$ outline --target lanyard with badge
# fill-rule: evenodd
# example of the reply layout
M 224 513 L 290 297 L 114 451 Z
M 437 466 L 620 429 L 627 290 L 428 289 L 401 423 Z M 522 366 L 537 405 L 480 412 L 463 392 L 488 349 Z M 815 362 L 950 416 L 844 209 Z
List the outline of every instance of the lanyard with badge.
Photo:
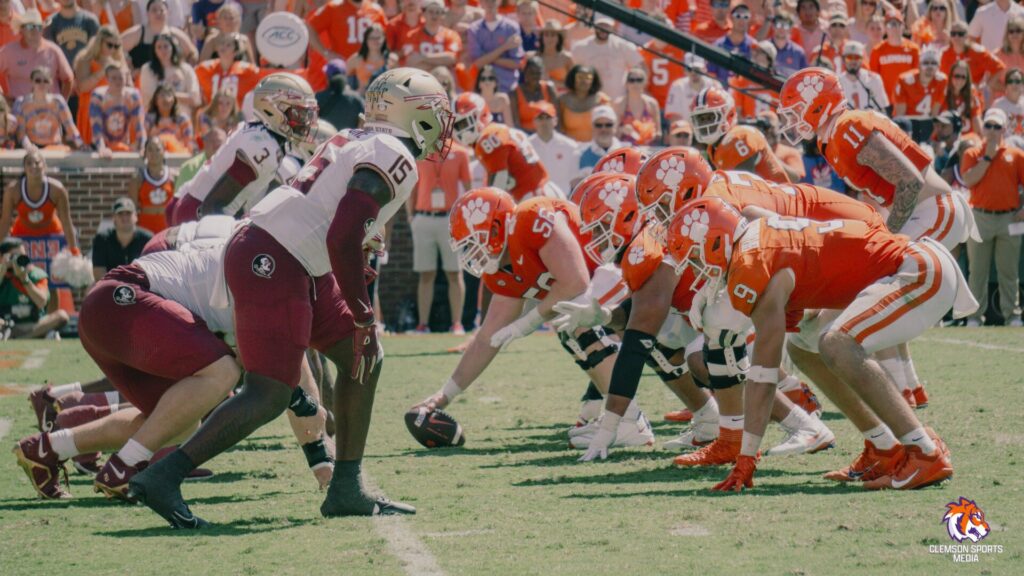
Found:
M 443 211 L 447 209 L 446 202 L 446 196 L 444 191 L 441 187 L 441 174 L 443 167 L 443 161 L 439 161 L 431 163 L 433 167 L 435 174 L 434 188 L 432 189 L 430 198 L 431 210 L 436 211 Z

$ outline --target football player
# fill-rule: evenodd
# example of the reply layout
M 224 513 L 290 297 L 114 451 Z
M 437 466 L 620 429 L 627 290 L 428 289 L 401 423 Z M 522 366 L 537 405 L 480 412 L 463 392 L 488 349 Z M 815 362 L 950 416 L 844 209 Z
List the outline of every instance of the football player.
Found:
M 974 229 L 973 216 L 965 197 L 954 192 L 935 170 L 928 154 L 892 121 L 876 112 L 849 110 L 837 76 L 827 69 L 808 67 L 788 79 L 780 93 L 779 115 L 782 135 L 794 146 L 816 137 L 821 152 L 835 172 L 885 216 L 888 229 L 908 236 L 914 241 L 926 236 L 942 243 L 949 250 L 966 241 Z M 880 354 L 883 365 L 893 376 L 908 402 L 921 405 L 927 403 L 927 397 L 910 359 L 909 350 L 905 344 L 894 350 L 883 350 Z
M 627 174 L 635 177 L 643 163 L 648 159 L 649 155 L 644 149 L 633 147 L 625 147 L 611 151 L 601 158 L 594 166 L 591 173 L 593 174 L 605 172 L 620 174 Z M 579 186 L 573 190 L 574 197 Z
M 549 179 L 547 170 L 525 134 L 520 130 L 493 121 L 488 107 L 482 96 L 471 92 L 465 92 L 456 99 L 454 133 L 460 143 L 475 150 L 476 157 L 487 172 L 488 185 L 507 192 L 518 202 L 537 196 L 556 198 L 565 198 L 563 192 Z
M 446 92 L 432 75 L 410 68 L 396 68 L 383 73 L 367 88 L 365 130 L 343 130 L 322 145 L 291 184 L 277 188 L 257 204 L 250 213 L 250 221 L 236 229 L 224 253 L 224 278 L 233 304 L 239 356 L 246 373 L 241 391 L 225 402 L 180 448 L 133 478 L 128 491 L 175 527 L 200 528 L 206 523 L 192 514 L 181 494 L 180 483 L 192 469 L 236 444 L 284 411 L 299 381 L 303 355 L 308 347 L 322 352 L 339 367 L 333 401 L 337 457 L 332 481 L 320 510 L 323 516 L 412 514 L 416 508 L 367 494 L 362 487 L 361 466 L 383 354 L 364 275 L 367 247 L 407 199 L 417 181 L 416 160 L 445 158 L 451 143 L 452 115 Z M 226 305 L 228 293 L 221 293 L 219 301 Z
M 730 94 L 719 87 L 709 87 L 700 91 L 694 100 L 690 119 L 696 140 L 707 146 L 708 157 L 715 168 L 721 170 L 739 170 L 754 173 L 769 181 L 786 183 L 800 179 L 778 158 L 762 133 L 752 126 L 738 125 L 735 104 Z
M 752 319 L 757 337 L 744 398 L 745 423 L 740 454 L 730 475 L 714 489 L 729 491 L 752 487 L 757 456 L 780 375 L 779 369 L 787 329 L 793 329 L 805 309 L 841 309 L 839 316 L 822 332 L 820 352 L 846 389 L 830 398 L 869 437 L 876 434 L 888 448 L 867 449 L 848 471 L 851 478 L 871 473 L 864 486 L 869 489 L 914 489 L 942 482 L 953 474 L 948 451 L 935 432 L 923 427 L 888 376 L 868 354 L 907 341 L 934 325 L 952 305 L 960 316 L 977 308 L 952 255 L 939 243 L 929 238 L 912 244 L 908 238 L 859 221 L 835 219 L 826 222 L 776 216 L 749 222 L 734 208 L 719 198 L 701 198 L 685 204 L 668 227 L 668 251 L 680 271 L 687 267 L 713 284 L 723 286 L 734 308 Z
M 173 225 L 199 219 L 202 215 L 223 214 L 234 216 L 253 206 L 267 191 L 278 176 L 278 169 L 289 148 L 309 138 L 317 123 L 318 106 L 313 91 L 305 79 L 291 73 L 276 73 L 263 78 L 253 91 L 253 111 L 258 121 L 247 123 L 235 130 L 192 179 L 176 192 L 177 201 L 169 224 Z
M 556 302 L 577 297 L 587 289 L 598 265 L 582 248 L 587 243 L 581 232 L 578 208 L 567 200 L 539 197 L 516 204 L 509 193 L 490 187 L 476 189 L 459 198 L 450 212 L 450 232 L 453 248 L 463 269 L 481 278 L 493 296 L 482 325 L 443 387 L 418 405 L 432 409 L 445 407 L 477 379 L 501 350 L 514 340 L 529 335 L 555 316 L 551 308 Z M 601 328 L 580 330 L 562 338 L 563 346 L 602 392 L 606 392 L 617 347 Z M 617 439 L 620 446 L 653 445 L 653 435 L 648 421 L 634 402 L 625 411 Z M 593 431 L 582 426 L 570 430 L 570 446 L 585 449 Z M 624 293 L 618 274 L 605 275 L 595 283 L 610 287 L 602 293 L 613 294 L 616 286 Z

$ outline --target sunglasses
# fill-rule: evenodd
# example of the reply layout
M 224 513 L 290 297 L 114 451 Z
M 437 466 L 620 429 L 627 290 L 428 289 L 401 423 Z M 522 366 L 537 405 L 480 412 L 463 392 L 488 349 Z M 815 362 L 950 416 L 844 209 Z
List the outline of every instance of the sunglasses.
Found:
M 964 31 L 953 31 L 949 33 L 951 37 L 966 37 L 967 33 Z
M 105 44 L 105 46 L 110 49 L 120 49 L 122 45 L 120 43 L 116 43 L 108 41 L 107 41 L 103 43 Z M 168 49 L 171 46 L 167 45 Z M 161 44 L 162 47 L 165 44 Z
M 901 27 L 903 23 L 897 20 L 890 20 L 885 23 L 886 27 L 894 28 Z
M 955 79 L 961 80 L 965 80 L 967 79 L 967 75 L 961 74 L 954 74 L 952 77 Z
M 846 28 L 848 24 L 841 22 L 835 22 L 830 24 L 831 29 L 832 28 Z
M 22 29 L 30 31 L 38 31 L 42 29 L 42 26 L 37 24 L 24 24 L 23 26 L 22 24 Z
M 1024 80 L 1020 79 L 1017 79 L 1013 80 L 1006 80 L 1005 84 L 1009 85 L 1018 84 L 1024 84 Z
M 1008 29 L 1006 34 L 1019 34 L 1023 32 L 1024 32 L 1024 30 L 1020 29 Z
M 632 83 L 639 84 L 644 83 L 645 79 L 641 77 L 629 77 L 627 80 L 628 83 Z
M 51 80 L 46 78 L 36 78 L 31 81 L 36 84 L 48 84 L 52 81 Z
M 732 16 L 733 20 L 749 20 L 752 16 L 748 13 L 738 13 L 740 14 L 735 14 Z
M 983 125 L 985 129 L 992 130 L 1003 130 L 1003 126 L 997 123 L 993 123 L 989 122 L 991 123 L 986 123 Z
M 496 76 L 482 76 L 478 79 L 482 82 L 487 81 L 497 81 L 497 80 Z
M 615 125 L 612 123 L 595 123 L 593 128 L 604 129 L 610 129 L 614 128 Z
M 946 12 L 947 10 L 946 6 L 940 5 L 934 5 L 936 6 L 931 6 L 928 11 L 939 11 Z

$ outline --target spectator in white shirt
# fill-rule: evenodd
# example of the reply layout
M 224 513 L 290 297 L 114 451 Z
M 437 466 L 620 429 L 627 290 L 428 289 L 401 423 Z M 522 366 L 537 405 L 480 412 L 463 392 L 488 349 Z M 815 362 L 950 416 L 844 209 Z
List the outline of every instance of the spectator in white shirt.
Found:
M 854 41 L 847 41 L 843 48 L 843 71 L 839 76 L 841 85 L 850 108 L 861 110 L 872 109 L 885 113 L 890 104 L 880 74 L 862 68 L 865 53 L 865 49 L 862 43 Z
M 579 164 L 579 150 L 580 144 L 575 140 L 555 130 L 556 122 L 556 109 L 552 103 L 545 101 L 536 101 L 528 105 L 538 112 L 534 119 L 535 133 L 527 139 L 542 160 L 551 180 L 568 196 L 571 190 L 571 182 L 578 172 Z
M 706 88 L 720 85 L 717 81 L 706 75 L 707 68 L 705 59 L 688 52 L 684 57 L 684 67 L 687 71 L 687 75 L 674 81 L 671 86 L 666 101 L 664 116 L 668 121 L 680 119 L 689 120 L 693 100 L 700 91 Z
M 572 57 L 576 62 L 589 64 L 596 69 L 601 79 L 606 93 L 612 101 L 625 94 L 625 77 L 629 69 L 645 64 L 636 46 L 618 37 L 611 34 L 615 26 L 615 21 L 606 16 L 597 16 L 594 27 L 594 35 L 575 44 L 572 49 Z
M 1012 15 L 1024 15 L 1024 8 L 1010 0 L 996 0 L 977 9 L 969 26 L 969 37 L 982 45 L 991 52 L 995 52 L 1002 46 L 1007 22 Z
M 613 108 L 608 105 L 602 105 L 594 108 L 592 112 L 593 134 L 593 139 L 589 144 L 584 146 L 579 155 L 578 172 L 573 185 L 590 174 L 597 162 L 609 152 L 627 146 L 616 137 L 619 127 L 619 119 Z
M 1005 112 L 1007 117 L 1005 136 L 1024 135 L 1024 72 L 1015 68 L 1008 71 L 1005 76 L 1005 93 L 991 104 L 991 108 L 999 109 Z

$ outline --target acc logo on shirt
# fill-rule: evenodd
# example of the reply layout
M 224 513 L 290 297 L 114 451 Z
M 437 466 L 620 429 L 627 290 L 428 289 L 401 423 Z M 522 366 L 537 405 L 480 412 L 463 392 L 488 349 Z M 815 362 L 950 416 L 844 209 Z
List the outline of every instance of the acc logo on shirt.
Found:
M 264 278 L 271 278 L 276 266 L 275 261 L 270 255 L 262 254 L 258 254 L 254 259 L 251 266 L 253 273 Z
M 113 293 L 113 299 L 115 304 L 123 306 L 132 305 L 136 303 L 136 293 L 134 287 L 127 285 L 123 285 L 116 287 Z

